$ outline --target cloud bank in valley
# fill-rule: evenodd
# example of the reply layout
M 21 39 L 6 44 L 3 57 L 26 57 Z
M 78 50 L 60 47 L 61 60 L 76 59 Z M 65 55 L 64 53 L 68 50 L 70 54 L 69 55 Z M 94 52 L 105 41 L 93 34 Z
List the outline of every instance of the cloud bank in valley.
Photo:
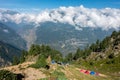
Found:
M 106 30 L 111 28 L 118 29 L 120 28 L 120 9 L 110 8 L 99 9 L 93 8 L 85 8 L 85 7 L 81 5 L 82 6 L 76 7 L 71 7 L 73 6 L 67 7 L 61 7 L 56 9 L 46 10 L 43 11 L 37 14 L 31 13 L 13 13 L 5 12 L 8 10 L 0 10 L 0 21 L 6 21 L 4 22 L 11 21 L 17 23 L 17 24 L 25 22 L 23 23 L 29 23 L 31 22 L 37 24 L 37 25 L 41 23 L 42 22 L 50 21 L 53 22 L 67 23 L 72 25 L 77 29 L 79 30 L 81 27 L 87 27 L 98 28 L 98 27 L 103 29 Z

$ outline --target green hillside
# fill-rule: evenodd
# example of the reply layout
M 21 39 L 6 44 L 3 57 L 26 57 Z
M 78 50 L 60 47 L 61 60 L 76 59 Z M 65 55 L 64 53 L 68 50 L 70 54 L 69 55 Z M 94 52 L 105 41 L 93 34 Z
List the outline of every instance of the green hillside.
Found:
M 0 42 L 0 68 L 2 66 L 6 66 L 11 64 L 14 56 L 18 57 L 19 58 L 21 54 L 21 50 L 9 44 L 5 43 L 1 41 Z
M 12 66 L 7 68 L 2 68 L 9 71 L 10 71 L 14 73 L 22 73 L 22 76 L 24 76 L 24 79 L 44 80 L 85 80 L 119 80 L 120 78 L 120 37 L 120 31 L 118 32 L 114 31 L 111 36 L 106 37 L 106 38 L 101 41 L 97 40 L 96 43 L 94 43 L 83 50 L 79 49 L 76 50 L 76 53 L 70 53 L 64 57 L 62 55 L 60 52 L 52 48 L 47 45 L 37 45 L 33 44 L 28 51 L 22 51 L 22 54 L 18 63 L 16 63 L 16 59 L 14 59 L 13 64 L 16 66 Z M 86 70 L 82 72 L 81 70 Z M 94 72 L 94 74 L 90 73 L 93 72 Z M 28 72 L 29 70 L 29 74 Z M 86 72 L 87 71 L 89 72 Z
M 18 32 L 17 34 L 13 29 L 6 25 L 2 23 L 0 23 L 0 41 L 7 43 L 16 47 L 20 49 L 26 49 L 26 43 L 24 39 L 23 40 L 19 34 L 18 36 Z
M 107 74 L 108 75 L 114 78 L 118 78 L 116 80 L 119 78 L 120 78 L 119 74 L 120 76 L 120 31 L 118 32 L 114 31 L 111 36 L 106 37 L 103 41 L 101 41 L 97 40 L 96 43 L 93 44 L 89 47 L 85 49 L 87 50 L 80 50 L 79 48 L 73 56 L 73 61 L 72 59 L 73 63 L 74 63 L 78 65 L 81 65 L 88 69 L 96 71 Z

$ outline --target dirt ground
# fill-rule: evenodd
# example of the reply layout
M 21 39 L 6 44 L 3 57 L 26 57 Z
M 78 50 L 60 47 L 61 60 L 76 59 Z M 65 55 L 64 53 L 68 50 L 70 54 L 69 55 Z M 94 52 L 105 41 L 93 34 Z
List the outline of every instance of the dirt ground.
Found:
M 42 73 L 39 69 L 36 69 L 28 67 L 30 65 L 34 63 L 35 62 L 28 62 L 21 64 L 14 66 L 13 66 L 2 68 L 1 69 L 9 70 L 10 71 L 17 74 L 22 74 L 25 78 L 22 80 L 37 80 L 43 78 L 47 77 L 46 76 L 46 75 Z

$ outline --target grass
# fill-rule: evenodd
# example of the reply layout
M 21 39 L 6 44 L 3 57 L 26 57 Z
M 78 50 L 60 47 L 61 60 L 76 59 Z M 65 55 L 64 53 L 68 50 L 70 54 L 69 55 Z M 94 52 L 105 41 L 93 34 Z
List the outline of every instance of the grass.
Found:
M 73 64 L 77 67 L 90 70 L 104 74 L 108 76 L 108 80 L 110 79 L 111 80 L 120 80 L 120 75 L 118 74 L 120 71 L 120 63 L 118 63 L 120 61 L 118 60 L 120 58 L 118 56 L 118 59 L 116 57 L 117 60 L 114 61 L 117 61 L 117 63 L 113 63 L 114 64 L 109 63 L 111 64 L 106 64 L 107 61 L 111 61 L 115 59 L 108 59 L 110 60 L 106 59 L 98 61 L 97 62 L 93 61 L 93 65 L 90 65 L 90 61 L 88 62 L 81 62 L 78 66 L 77 62 L 76 64 Z M 101 78 L 97 79 L 99 80 Z M 82 65 L 82 66 L 81 67 L 81 65 Z
M 94 64 L 92 67 L 91 65 L 86 63 L 81 63 L 84 64 L 84 65 L 73 64 L 68 66 L 58 66 L 60 65 L 56 66 L 56 68 L 54 71 L 51 67 L 49 70 L 45 70 L 45 68 L 42 72 L 47 75 L 47 77 L 43 79 L 39 79 L 42 80 L 57 80 L 55 79 L 60 80 L 71 80 L 69 79 L 74 80 L 74 79 L 77 80 L 119 80 L 120 78 L 118 77 L 113 76 L 115 75 L 109 75 L 112 73 L 108 72 L 110 70 L 112 69 L 108 68 L 109 67 L 109 66 L 104 67 L 106 66 L 100 67 L 100 65 L 98 64 Z M 107 75 L 107 77 L 103 77 L 94 75 L 89 75 L 79 72 L 81 71 L 77 69 L 85 69 L 101 73 Z M 120 66 L 118 65 L 116 69 Z M 96 65 L 96 68 L 93 66 Z M 99 63 L 103 63 L 101 62 L 103 61 L 99 62 Z M 114 67 L 113 65 L 113 67 L 112 70 Z M 106 70 L 108 69 L 108 71 Z
M 70 79 L 74 80 L 72 79 L 81 80 L 113 80 L 111 78 L 107 77 L 102 77 L 94 75 L 93 77 L 93 75 L 89 75 L 82 73 L 78 70 L 77 71 L 75 66 L 70 66 L 69 69 L 70 73 L 71 71 L 73 75 L 72 76 L 70 75 L 67 76 L 71 78 Z
M 53 72 L 49 74 L 49 77 L 41 79 L 39 80 L 67 80 L 67 78 L 66 78 L 64 73 L 56 70 L 54 71 Z M 48 71 L 47 75 L 49 73 Z M 45 72 L 44 71 L 44 73 L 45 73 Z
M 69 80 L 65 77 L 67 76 L 60 70 L 64 70 L 64 67 L 63 66 L 51 65 L 57 68 L 55 69 L 56 70 L 52 69 L 52 67 L 48 70 L 44 69 L 41 71 L 45 74 L 46 74 L 47 77 L 39 80 Z

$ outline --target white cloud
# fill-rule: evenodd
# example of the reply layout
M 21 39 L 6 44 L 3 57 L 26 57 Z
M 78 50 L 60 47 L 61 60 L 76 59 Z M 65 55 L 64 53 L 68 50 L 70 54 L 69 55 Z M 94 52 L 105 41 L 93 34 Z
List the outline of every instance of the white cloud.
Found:
M 81 5 L 82 6 L 76 7 L 71 7 L 73 6 L 67 7 L 61 7 L 56 9 L 46 10 L 43 11 L 37 14 L 31 13 L 17 13 L 15 14 L 3 13 L 7 10 L 0 10 L 0 20 L 6 21 L 10 21 L 14 22 L 18 24 L 23 22 L 26 23 L 32 22 L 36 24 L 43 22 L 49 21 L 53 22 L 57 22 L 66 23 L 73 25 L 75 28 L 80 30 L 82 26 L 83 27 L 88 27 L 97 28 L 99 27 L 105 30 L 108 29 L 113 28 L 117 29 L 120 28 L 120 9 L 110 8 L 99 9 L 93 8 L 85 8 L 85 7 Z

